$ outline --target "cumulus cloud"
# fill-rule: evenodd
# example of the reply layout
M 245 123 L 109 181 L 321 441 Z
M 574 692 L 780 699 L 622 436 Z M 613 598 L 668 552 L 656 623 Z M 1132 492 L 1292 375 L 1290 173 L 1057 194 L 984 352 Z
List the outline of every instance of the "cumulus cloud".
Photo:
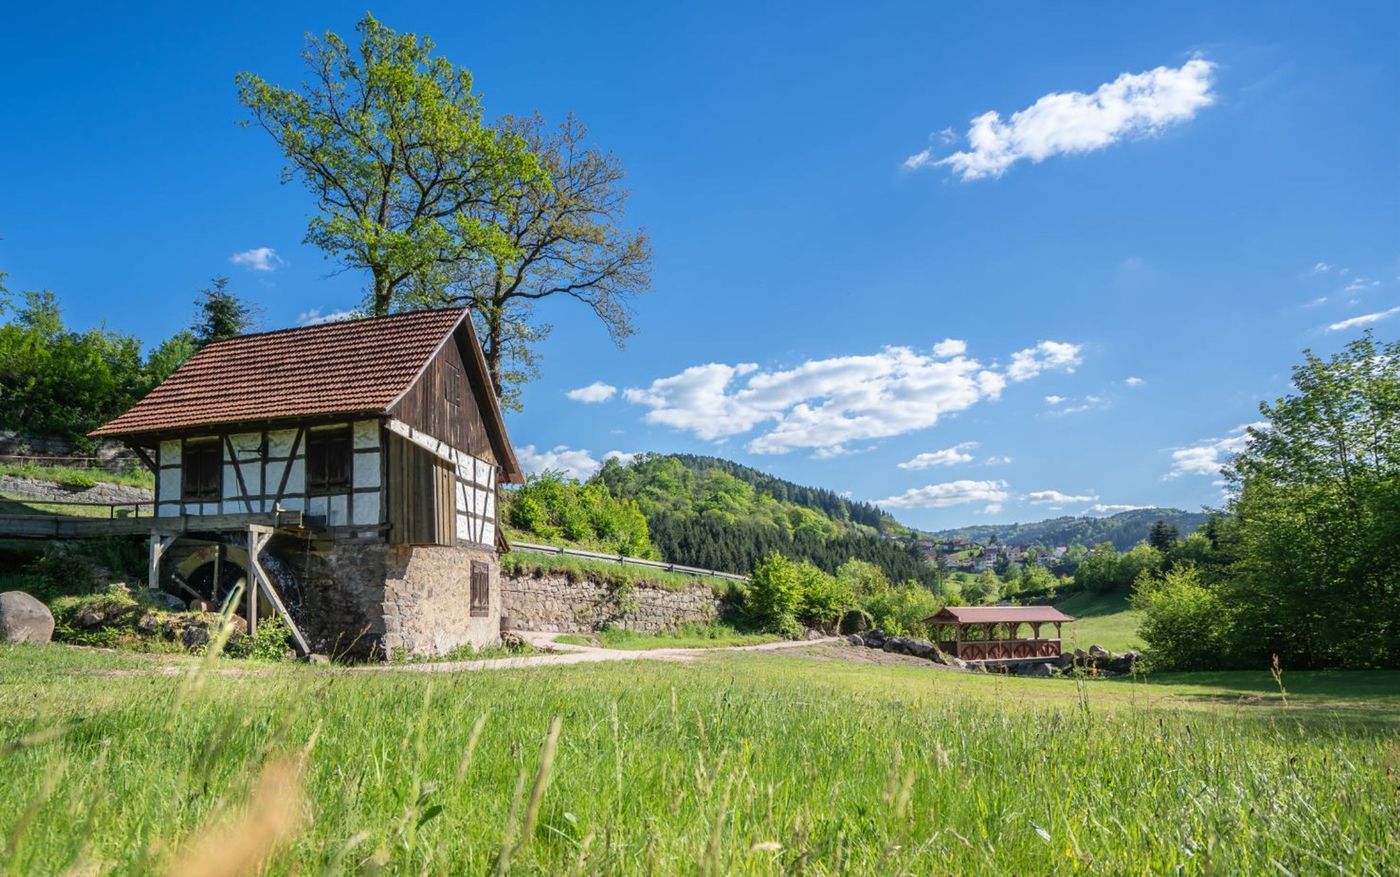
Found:
M 990 466 L 1011 464 L 1012 460 L 1011 456 L 1000 456 L 994 455 L 989 457 L 985 461 L 985 465 Z
M 1226 437 L 1209 439 L 1190 447 L 1177 449 L 1172 452 L 1172 469 L 1166 477 L 1175 478 L 1184 474 L 1195 475 L 1220 476 L 1222 468 L 1232 456 L 1244 450 L 1250 441 L 1249 429 L 1261 430 L 1268 427 L 1268 422 L 1256 422 L 1238 426 L 1232 429 Z
M 1048 504 L 1063 505 L 1069 503 L 1092 502 L 1098 499 L 1098 495 L 1071 495 L 1055 490 L 1042 490 L 1029 492 L 1023 499 L 1032 504 Z
M 877 505 L 887 508 L 942 508 L 978 502 L 991 503 L 1001 503 L 1009 498 L 1006 481 L 982 480 L 958 480 L 907 490 L 902 494 L 875 501 Z
M 284 261 L 276 252 L 274 248 L 268 247 L 258 247 L 232 254 L 229 262 L 256 272 L 272 272 L 283 265 Z
M 567 398 L 588 404 L 605 402 L 612 398 L 618 392 L 616 387 L 601 381 L 597 381 L 588 385 L 570 390 L 566 394 Z
M 1087 395 L 1079 403 L 1058 408 L 1051 414 L 1062 416 L 1080 413 L 1108 406 L 1109 402 L 1103 396 L 1095 395 Z M 1057 396 L 1062 402 L 1067 400 Z
M 935 356 L 942 357 L 952 357 L 961 355 L 966 353 L 967 347 L 966 341 L 948 338 L 934 345 L 933 349 Z
M 947 166 L 964 181 L 998 177 L 1017 162 L 1028 158 L 1035 164 L 1054 156 L 1094 152 L 1128 138 L 1154 136 L 1173 124 L 1186 122 L 1217 99 L 1212 90 L 1216 64 L 1197 57 L 1176 68 L 1161 66 L 1142 73 L 1126 73 L 1090 92 L 1049 93 L 1005 120 L 994 110 L 975 117 L 966 135 L 970 148 L 936 160 L 932 146 L 907 158 L 903 166 L 912 170 L 930 166 Z
M 1312 273 L 1316 274 L 1327 273 L 1333 270 L 1333 266 L 1327 263 L 1319 261 L 1313 266 Z
M 1145 380 L 1139 377 L 1131 376 L 1125 379 L 1126 384 L 1131 387 L 1137 387 L 1145 384 Z
M 1060 405 L 1067 400 L 1067 397 L 1056 395 L 1046 395 L 1043 400 L 1049 405 L 1054 406 Z
M 1326 329 L 1331 332 L 1341 331 L 1382 321 L 1400 312 L 1400 307 L 1395 307 L 1387 310 L 1358 316 L 1332 323 Z
M 318 308 L 313 308 L 298 314 L 298 325 L 305 326 L 319 325 L 327 323 L 338 322 L 357 318 L 360 314 L 353 310 L 340 310 L 325 312 Z
M 624 452 L 617 450 L 612 450 L 605 453 L 602 458 L 604 462 L 610 459 L 617 459 L 622 465 L 626 465 L 630 463 L 640 455 L 640 452 Z
M 924 452 L 907 461 L 897 464 L 900 469 L 920 470 L 938 466 L 951 466 L 972 462 L 973 456 L 968 451 L 977 447 L 977 442 L 964 442 L 952 447 L 932 452 Z
M 1030 348 L 1023 349 L 1012 354 L 1011 362 L 1006 371 L 1007 377 L 1014 382 L 1022 382 L 1049 370 L 1063 370 L 1071 373 L 1082 363 L 1082 346 L 1071 343 L 1045 340 Z
M 1001 513 L 1004 507 L 1002 503 L 999 502 L 995 503 L 988 503 L 982 510 L 981 514 L 992 515 Z
M 1127 504 L 1096 504 L 1085 510 L 1085 515 L 1098 517 L 1109 516 L 1123 512 L 1149 508 L 1151 506 L 1143 506 Z
M 586 450 L 572 449 L 565 445 L 558 445 L 548 450 L 536 450 L 535 445 L 526 445 L 517 449 L 517 457 L 525 471 L 531 474 L 539 474 L 547 471 L 560 473 L 566 477 L 576 479 L 586 479 L 596 472 L 602 464 Z

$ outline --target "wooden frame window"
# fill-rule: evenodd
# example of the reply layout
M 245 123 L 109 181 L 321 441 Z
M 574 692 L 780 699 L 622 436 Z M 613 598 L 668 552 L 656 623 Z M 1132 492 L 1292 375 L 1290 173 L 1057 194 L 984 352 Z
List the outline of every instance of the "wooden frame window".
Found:
M 348 427 L 310 431 L 306 434 L 306 490 L 309 495 L 321 495 L 347 492 L 352 489 L 353 453 L 352 429 Z
M 184 444 L 182 456 L 182 500 L 188 502 L 216 502 L 222 499 L 223 445 L 218 438 L 199 441 L 188 441 Z
M 470 588 L 470 609 L 469 616 L 474 617 L 484 617 L 489 616 L 490 599 L 489 600 L 490 568 L 487 563 L 479 561 L 471 561 Z

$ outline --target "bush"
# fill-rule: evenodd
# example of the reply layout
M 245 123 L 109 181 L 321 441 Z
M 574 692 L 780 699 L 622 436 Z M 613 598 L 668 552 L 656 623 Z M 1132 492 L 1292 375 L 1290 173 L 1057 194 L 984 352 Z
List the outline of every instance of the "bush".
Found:
M 862 606 L 872 617 L 877 628 L 891 634 L 921 636 L 929 636 L 929 629 L 923 621 L 943 608 L 944 603 L 927 588 L 918 582 L 908 581 L 881 594 L 868 598 Z
M 657 559 L 659 555 L 650 539 L 647 522 L 634 500 L 615 499 L 602 484 L 584 484 L 564 479 L 554 472 L 530 477 L 524 486 L 506 494 L 506 520 L 517 530 L 531 537 L 548 542 L 562 539 L 578 546 L 645 559 Z
M 773 553 L 755 567 L 750 579 L 747 609 L 754 622 L 767 631 L 787 636 L 794 636 L 800 633 L 801 627 L 796 617 L 803 604 L 802 584 L 796 564 L 779 554 Z
M 826 627 L 834 623 L 842 613 L 853 605 L 854 599 L 850 588 L 838 578 L 827 573 L 808 562 L 803 562 L 797 570 L 802 599 L 799 615 L 802 620 L 809 624 Z
M 1195 566 L 1181 565 L 1158 579 L 1145 575 L 1140 578 L 1133 600 L 1134 607 L 1145 613 L 1138 632 L 1148 646 L 1154 668 L 1176 670 L 1212 669 L 1225 663 L 1229 649 L 1230 612 L 1218 591 L 1203 584 Z
M 289 646 L 291 634 L 290 629 L 280 617 L 275 616 L 258 622 L 256 632 L 246 640 L 246 657 L 256 660 L 271 661 L 283 661 L 288 659 L 290 653 Z

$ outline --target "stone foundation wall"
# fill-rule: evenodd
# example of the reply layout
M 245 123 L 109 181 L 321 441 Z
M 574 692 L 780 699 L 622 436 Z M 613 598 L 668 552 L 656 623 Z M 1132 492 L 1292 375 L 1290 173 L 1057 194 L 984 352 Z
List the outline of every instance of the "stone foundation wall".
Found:
M 653 633 L 685 624 L 709 624 L 720 618 L 727 608 L 708 586 L 698 583 L 683 590 L 670 590 L 658 587 L 639 586 L 619 588 L 585 579 L 571 582 L 566 576 L 552 574 L 537 578 L 529 576 L 502 579 L 503 612 L 511 629 L 530 631 L 589 632 L 612 626 L 645 633 Z
M 501 590 L 499 564 L 494 552 L 464 547 L 400 546 L 347 540 L 316 542 L 310 548 L 273 544 L 269 549 L 287 562 L 300 584 L 305 634 L 317 652 L 383 657 L 390 653 L 437 657 L 467 643 L 479 648 L 500 643 Z M 485 561 L 490 569 L 490 608 L 487 616 L 470 616 L 470 568 L 472 560 Z

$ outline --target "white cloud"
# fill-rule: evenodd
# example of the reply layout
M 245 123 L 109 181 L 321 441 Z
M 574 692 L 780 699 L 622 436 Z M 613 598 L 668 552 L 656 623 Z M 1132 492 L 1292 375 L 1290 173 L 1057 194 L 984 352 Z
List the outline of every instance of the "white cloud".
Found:
M 612 450 L 605 453 L 602 458 L 604 462 L 609 459 L 617 459 L 623 465 L 630 464 L 633 460 L 639 456 L 641 452 L 624 452 L 616 450 Z
M 1380 285 L 1379 281 L 1361 276 L 1350 281 L 1342 288 L 1341 292 L 1351 294 L 1355 294 Z
M 567 398 L 588 404 L 606 402 L 618 392 L 616 387 L 601 381 L 597 381 L 586 386 L 569 390 L 566 394 Z
M 996 503 L 988 503 L 983 509 L 981 513 L 988 515 L 993 515 L 1001 513 L 1004 507 L 1002 503 L 998 502 Z
M 229 258 L 232 263 L 257 272 L 271 272 L 285 264 L 272 247 L 258 247 L 235 253 Z
M 1044 401 L 1051 406 L 1059 405 L 1067 400 L 1067 398 L 1059 395 L 1048 395 L 1044 397 Z
M 1327 331 L 1341 331 L 1382 321 L 1400 312 L 1400 306 L 1383 311 L 1366 314 L 1332 323 L 1327 327 Z
M 1123 512 L 1149 508 L 1151 506 L 1143 506 L 1127 504 L 1096 504 L 1085 510 L 1084 514 L 1091 516 L 1109 516 Z
M 1083 401 L 1077 404 L 1058 408 L 1052 414 L 1061 416 L 1079 413 L 1105 407 L 1110 403 L 1103 397 L 1098 395 L 1089 395 L 1084 397 Z
M 1032 491 L 1025 495 L 1024 499 L 1031 504 L 1052 504 L 1061 505 L 1069 503 L 1092 502 L 1099 498 L 1095 495 L 1071 495 L 1055 490 Z
M 999 503 L 1009 499 L 1005 481 L 992 481 L 959 480 L 910 489 L 899 495 L 876 501 L 877 505 L 887 508 L 943 508 L 976 502 Z
M 875 354 L 843 356 L 808 361 L 786 370 L 762 370 L 755 364 L 702 364 L 623 392 L 624 400 L 648 408 L 646 422 L 688 431 L 705 440 L 717 440 L 745 433 L 764 423 L 770 426 L 747 444 L 750 452 L 781 454 L 797 448 L 825 449 L 823 457 L 843 453 L 849 443 L 889 437 L 933 426 L 942 416 L 966 410 L 981 401 L 999 398 L 1008 377 L 959 352 L 950 358 L 927 355 L 906 347 L 888 347 Z M 1022 357 L 1021 380 L 1044 368 L 1063 367 L 1066 347 L 1074 349 L 1068 357 L 1077 363 L 1077 346 L 1044 341 Z
M 965 354 L 967 349 L 966 341 L 948 338 L 934 345 L 933 349 L 935 356 L 947 358 Z
M 1172 469 L 1165 478 L 1176 478 L 1183 474 L 1196 475 L 1219 476 L 1222 468 L 1232 456 L 1244 450 L 1250 441 L 1248 431 L 1252 428 L 1258 430 L 1267 428 L 1268 422 L 1257 422 L 1238 426 L 1232 429 L 1226 438 L 1209 439 L 1190 447 L 1177 449 L 1172 452 Z
M 900 469 L 922 470 L 936 466 L 952 466 L 973 461 L 973 456 L 967 451 L 977 447 L 977 442 L 964 442 L 952 447 L 932 452 L 920 453 L 910 460 L 897 464 Z
M 1000 176 L 1017 161 L 1028 159 L 1035 163 L 1057 155 L 1080 154 L 1100 150 L 1127 138 L 1154 136 L 1173 124 L 1187 121 L 1216 100 L 1212 91 L 1215 63 L 1196 57 L 1177 68 L 1159 67 L 1139 74 L 1123 74 L 1089 94 L 1074 92 L 1048 94 L 1004 121 L 999 113 L 991 110 L 973 119 L 967 135 L 970 149 L 935 160 L 932 147 L 907 158 L 903 165 L 910 170 L 930 166 L 947 166 L 964 181 Z
M 340 310 L 323 313 L 320 308 L 313 308 L 298 314 L 298 325 L 305 326 L 319 325 L 327 323 L 338 322 L 357 318 L 360 314 L 353 310 Z
M 527 445 L 517 449 L 517 456 L 524 470 L 532 475 L 548 471 L 558 472 L 569 478 L 578 479 L 586 479 L 595 473 L 602 464 L 586 450 L 572 449 L 564 445 L 559 445 L 549 450 L 537 451 L 533 445 Z
M 1137 387 L 1145 384 L 1145 380 L 1139 377 L 1131 376 L 1125 379 L 1126 384 L 1131 387 Z
M 1043 340 L 1033 347 L 1024 349 L 1012 354 L 1011 363 L 1006 372 L 1009 379 L 1015 382 L 1025 381 L 1047 370 L 1064 370 L 1072 373 L 1082 361 L 1082 346 L 1072 343 Z
M 990 466 L 1011 464 L 1012 460 L 1011 456 L 998 456 L 994 455 L 989 457 L 985 461 L 985 465 Z
M 1334 267 L 1324 262 L 1318 262 L 1313 266 L 1312 273 L 1317 274 L 1330 272 Z

